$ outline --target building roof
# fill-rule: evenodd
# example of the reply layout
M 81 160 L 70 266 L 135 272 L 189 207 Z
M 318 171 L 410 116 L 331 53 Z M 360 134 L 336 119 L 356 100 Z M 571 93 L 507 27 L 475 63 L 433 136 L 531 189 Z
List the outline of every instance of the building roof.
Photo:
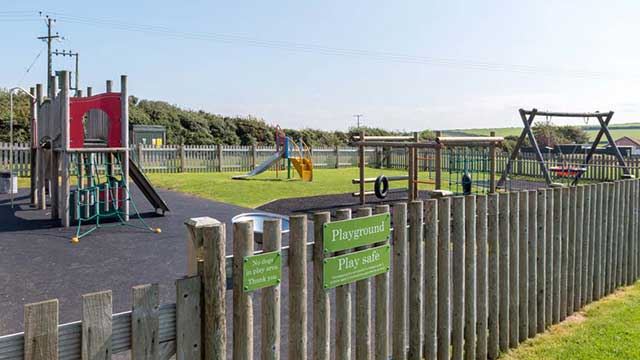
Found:
M 619 142 L 626 141 L 630 142 L 639 147 L 640 147 L 640 141 L 637 140 L 628 136 L 624 136 L 614 141 L 617 145 Z

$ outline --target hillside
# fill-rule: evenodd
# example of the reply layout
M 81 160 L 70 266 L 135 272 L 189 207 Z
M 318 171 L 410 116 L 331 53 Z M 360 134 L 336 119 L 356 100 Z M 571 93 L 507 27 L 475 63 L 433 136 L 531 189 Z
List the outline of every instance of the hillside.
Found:
M 497 136 L 519 136 L 523 129 L 522 127 L 505 127 L 503 128 L 471 129 L 458 129 L 445 131 L 445 133 L 449 133 L 464 134 L 472 136 L 488 136 L 491 131 L 495 131 Z M 623 136 L 628 136 L 633 138 L 640 139 L 640 123 L 625 123 L 610 125 L 609 129 L 615 140 Z M 599 126 L 590 125 L 585 126 L 580 126 L 587 134 L 592 141 L 599 131 Z

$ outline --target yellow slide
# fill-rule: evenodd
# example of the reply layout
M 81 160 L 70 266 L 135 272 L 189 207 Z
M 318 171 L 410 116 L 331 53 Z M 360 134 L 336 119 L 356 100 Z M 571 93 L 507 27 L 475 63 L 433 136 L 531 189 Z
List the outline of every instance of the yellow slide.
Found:
M 303 181 L 313 181 L 313 164 L 311 158 L 294 157 L 290 157 L 291 162 L 294 166 L 300 177 Z

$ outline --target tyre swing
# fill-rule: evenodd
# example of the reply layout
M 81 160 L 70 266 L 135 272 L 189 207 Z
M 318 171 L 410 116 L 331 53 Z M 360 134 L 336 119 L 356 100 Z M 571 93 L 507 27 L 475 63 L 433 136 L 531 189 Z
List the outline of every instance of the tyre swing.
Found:
M 376 197 L 380 199 L 383 199 L 387 197 L 389 190 L 389 181 L 387 177 L 383 175 L 381 175 L 376 178 L 374 185 L 374 192 Z

